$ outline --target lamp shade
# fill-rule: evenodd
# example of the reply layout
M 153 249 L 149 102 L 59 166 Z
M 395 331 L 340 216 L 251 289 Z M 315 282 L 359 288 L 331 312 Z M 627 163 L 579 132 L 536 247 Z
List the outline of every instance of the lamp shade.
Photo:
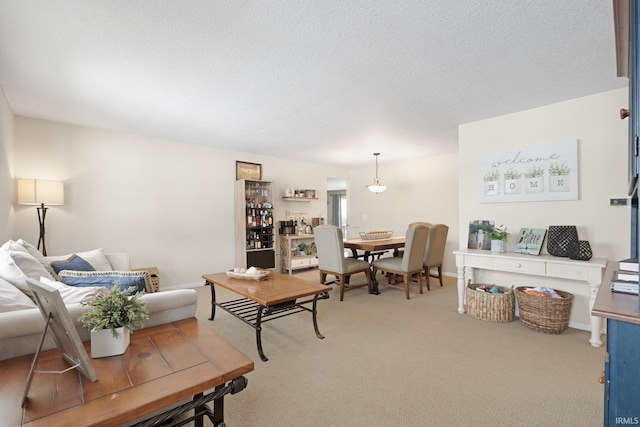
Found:
M 18 179 L 18 204 L 23 205 L 64 205 L 64 186 L 62 181 L 27 179 Z

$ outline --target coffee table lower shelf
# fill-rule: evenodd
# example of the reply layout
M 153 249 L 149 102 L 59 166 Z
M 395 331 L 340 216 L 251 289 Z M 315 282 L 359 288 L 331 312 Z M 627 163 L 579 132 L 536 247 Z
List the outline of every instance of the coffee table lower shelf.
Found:
M 216 311 L 216 306 L 224 310 L 256 330 L 256 340 L 258 352 L 262 361 L 269 361 L 263 351 L 261 338 L 262 324 L 269 321 L 302 312 L 310 312 L 312 315 L 314 329 L 317 337 L 323 340 L 324 336 L 319 331 L 317 320 L 317 301 L 320 299 L 329 299 L 328 292 L 314 295 L 313 298 L 307 299 L 302 301 L 292 300 L 268 306 L 264 306 L 246 298 L 241 298 L 224 302 L 217 302 L 215 294 L 215 284 L 207 281 L 206 285 L 210 285 L 211 293 L 212 307 L 210 321 L 214 320 Z M 304 305 L 311 304 L 311 308 Z

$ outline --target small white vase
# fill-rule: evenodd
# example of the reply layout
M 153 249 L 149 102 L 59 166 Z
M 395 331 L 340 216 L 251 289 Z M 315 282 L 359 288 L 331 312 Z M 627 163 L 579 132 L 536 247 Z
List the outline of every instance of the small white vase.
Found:
M 484 189 L 485 195 L 498 195 L 499 193 L 499 181 L 485 181 L 484 185 Z
M 116 328 L 119 337 L 114 338 L 110 329 L 98 330 L 91 330 L 91 358 L 99 358 L 123 354 L 129 346 L 130 340 L 130 331 L 124 327 Z
M 549 176 L 550 183 L 550 187 L 549 192 L 566 192 L 570 191 L 570 175 L 561 175 L 559 176 Z
M 506 245 L 505 244 L 506 242 L 502 240 L 491 240 L 491 251 L 500 253 L 504 253 L 506 249 L 505 247 Z
M 521 192 L 521 179 L 505 179 L 504 181 L 505 187 L 504 185 L 504 190 L 505 194 L 520 194 Z
M 525 178 L 525 192 L 528 193 L 540 193 L 544 191 L 544 182 L 543 177 L 535 177 L 531 178 Z

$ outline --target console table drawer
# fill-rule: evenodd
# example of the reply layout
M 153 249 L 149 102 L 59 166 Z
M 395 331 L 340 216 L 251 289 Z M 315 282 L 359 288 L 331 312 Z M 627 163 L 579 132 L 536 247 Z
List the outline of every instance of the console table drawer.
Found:
M 495 258 L 493 261 L 493 265 L 494 269 L 509 271 L 520 272 L 530 274 L 545 275 L 545 263 L 529 261 L 518 260 L 510 259 L 503 259 Z
M 476 256 L 467 256 L 465 259 L 465 265 L 469 267 L 485 269 L 492 269 L 493 265 L 493 261 L 490 257 Z
M 550 275 L 557 277 L 575 280 L 588 281 L 588 270 L 581 266 L 577 266 L 564 264 L 556 264 L 550 263 L 547 265 L 547 269 Z

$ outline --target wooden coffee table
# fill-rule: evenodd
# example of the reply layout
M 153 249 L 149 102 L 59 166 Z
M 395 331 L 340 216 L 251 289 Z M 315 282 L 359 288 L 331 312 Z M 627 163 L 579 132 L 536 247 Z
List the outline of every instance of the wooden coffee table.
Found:
M 325 285 L 320 285 L 312 282 L 276 272 L 272 270 L 267 278 L 259 281 L 234 278 L 228 277 L 226 273 L 207 274 L 202 276 L 211 289 L 212 308 L 210 320 L 214 320 L 216 307 L 218 306 L 255 329 L 257 346 L 261 360 L 267 361 L 268 359 L 263 352 L 261 338 L 262 323 L 279 318 L 304 311 L 312 313 L 313 324 L 317 338 L 324 339 L 318 330 L 316 305 L 319 298 L 325 299 L 329 298 L 328 292 L 331 288 Z M 215 285 L 221 286 L 241 296 L 243 298 L 225 302 L 216 302 Z M 304 297 L 313 297 L 301 301 Z M 311 303 L 311 308 L 306 306 Z
M 28 393 L 25 408 L 21 408 L 21 398 L 32 359 L 31 355 L 0 361 L 0 403 L 1 425 L 14 426 L 27 426 L 68 427 L 72 425 L 93 426 L 106 426 L 127 425 L 159 414 L 141 425 L 152 425 L 194 409 L 195 426 L 202 426 L 202 417 L 207 414 L 215 426 L 224 425 L 224 394 L 241 391 L 247 383 L 243 375 L 255 369 L 251 360 L 209 328 L 193 318 L 135 331 L 131 336 L 130 345 L 124 355 L 91 360 L 98 378 L 94 383 L 89 381 L 75 370 L 56 374 L 36 373 Z M 40 353 L 36 370 L 61 371 L 69 367 L 63 360 L 58 349 Z M 213 412 L 205 404 L 213 400 Z M 84 344 L 89 354 L 89 342 Z

